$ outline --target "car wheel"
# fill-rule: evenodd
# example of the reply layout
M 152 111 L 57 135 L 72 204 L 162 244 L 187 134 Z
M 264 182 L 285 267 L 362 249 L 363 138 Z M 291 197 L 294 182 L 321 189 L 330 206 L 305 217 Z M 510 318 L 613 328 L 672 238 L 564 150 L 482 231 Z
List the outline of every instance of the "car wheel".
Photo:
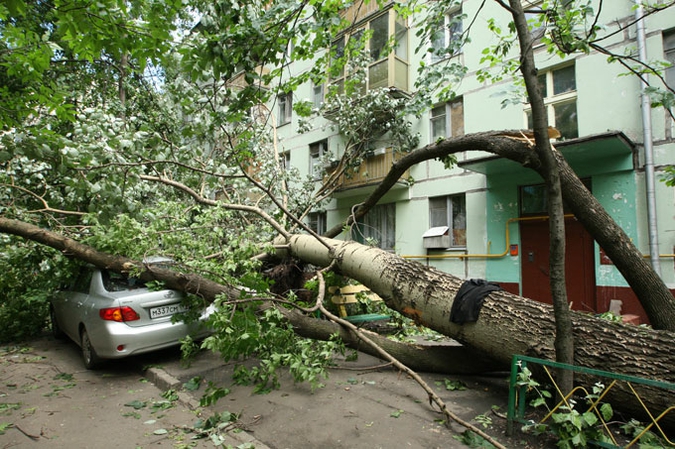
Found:
M 81 348 L 83 359 L 84 364 L 86 368 L 92 370 L 97 368 L 100 364 L 101 360 L 96 353 L 92 345 L 87 332 L 86 329 L 82 329 L 81 336 Z
M 56 316 L 53 306 L 50 306 L 50 317 L 51 329 L 53 337 L 60 340 L 65 339 L 65 334 L 59 325 Z

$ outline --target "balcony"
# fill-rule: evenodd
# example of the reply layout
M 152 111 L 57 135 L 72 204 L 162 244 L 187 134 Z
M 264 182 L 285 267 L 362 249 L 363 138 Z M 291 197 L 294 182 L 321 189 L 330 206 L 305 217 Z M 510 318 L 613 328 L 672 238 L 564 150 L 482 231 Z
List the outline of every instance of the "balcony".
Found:
M 394 152 L 393 148 L 381 148 L 374 151 L 372 155 L 366 158 L 356 170 L 350 170 L 339 177 L 336 193 L 344 193 L 338 196 L 350 196 L 343 194 L 347 191 L 351 194 L 355 194 L 364 193 L 362 188 L 369 187 L 379 184 L 388 173 L 392 165 L 401 155 Z M 409 170 L 407 170 L 401 177 L 397 183 L 398 187 L 408 187 Z M 326 178 L 330 175 L 332 169 L 329 169 Z M 397 188 L 394 185 L 393 189 Z

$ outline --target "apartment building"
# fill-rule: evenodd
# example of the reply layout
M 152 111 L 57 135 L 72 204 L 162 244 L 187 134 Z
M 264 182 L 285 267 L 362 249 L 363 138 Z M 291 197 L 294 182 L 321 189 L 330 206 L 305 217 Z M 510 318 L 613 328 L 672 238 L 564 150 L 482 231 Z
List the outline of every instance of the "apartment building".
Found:
M 441 161 L 428 161 L 413 167 L 351 233 L 339 236 L 374 243 L 380 247 L 463 278 L 485 278 L 514 293 L 550 303 L 546 198 L 541 178 L 533 171 L 511 161 L 478 151 L 459 153 L 457 165 L 448 170 Z M 650 257 L 650 242 L 658 241 L 660 272 L 667 284 L 675 288 L 675 189 L 659 181 L 664 168 L 675 163 L 675 125 L 667 110 L 657 107 L 642 115 L 640 78 L 626 75 L 626 68 L 617 63 L 608 64 L 608 56 L 597 51 L 560 58 L 538 43 L 534 50 L 551 126 L 558 128 L 562 137 L 552 142 L 583 181 L 646 257 Z M 350 33 L 370 31 L 370 60 L 365 90 L 391 86 L 400 94 L 413 94 L 421 60 L 428 66 L 458 62 L 468 68 L 467 74 L 454 88 L 457 95 L 450 101 L 433 104 L 421 119 L 411 118 L 414 130 L 421 136 L 420 147 L 442 138 L 492 130 L 530 128 L 530 111 L 527 102 L 502 104 L 514 87 L 513 78 L 494 83 L 481 82 L 477 76 L 484 50 L 497 42 L 485 24 L 490 17 L 505 28 L 510 14 L 496 3 L 463 1 L 447 12 L 446 22 L 432 38 L 434 48 L 441 48 L 468 31 L 471 40 L 452 52 L 414 52 L 420 43 L 415 28 L 416 18 L 399 18 L 392 4 L 379 9 L 376 2 L 357 4 L 349 11 Z M 584 228 L 571 215 L 566 219 L 568 295 L 574 309 L 593 313 L 604 312 L 621 300 L 622 313 L 647 317 L 625 280 Z M 334 75 L 329 85 L 302 84 L 295 92 L 275 98 L 276 130 L 286 163 L 321 181 L 326 169 L 325 154 L 337 160 L 344 150 L 344 137 L 335 132 L 330 119 L 318 114 L 311 118 L 313 130 L 298 134 L 298 118 L 293 115 L 293 101 L 311 100 L 318 109 L 330 87 L 339 89 L 348 73 Z M 328 205 L 310 215 L 310 224 L 319 232 L 345 219 L 355 205 L 363 201 L 387 172 L 396 153 L 383 137 L 375 146 L 354 177 L 344 178 Z M 604 1 L 598 23 L 604 27 L 599 44 L 615 54 L 634 53 L 640 40 L 633 0 Z M 672 8 L 644 18 L 645 60 L 675 60 L 675 12 Z M 645 146 L 652 158 L 656 181 L 650 185 L 645 168 Z M 671 87 L 675 85 L 675 69 L 669 68 L 664 75 Z M 289 70 L 301 73 L 309 64 L 294 64 Z M 382 51 L 389 38 L 395 42 L 394 51 Z M 655 214 L 648 213 L 649 194 L 655 203 Z M 339 36 L 334 45 L 342 46 L 347 36 Z

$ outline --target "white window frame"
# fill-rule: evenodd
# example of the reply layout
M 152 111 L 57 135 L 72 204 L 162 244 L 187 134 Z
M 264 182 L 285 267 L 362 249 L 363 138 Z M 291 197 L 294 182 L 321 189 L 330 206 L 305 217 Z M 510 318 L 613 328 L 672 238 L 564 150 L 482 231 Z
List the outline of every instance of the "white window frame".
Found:
M 577 91 L 576 84 L 577 80 L 576 75 L 575 65 L 567 65 L 556 67 L 539 73 L 539 80 L 543 77 L 546 90 L 544 98 L 544 102 L 547 112 L 549 126 L 557 128 L 556 121 L 555 110 L 556 106 L 562 106 L 574 103 L 577 106 Z M 554 74 L 570 68 L 574 69 L 574 80 L 575 84 L 574 89 L 569 90 L 556 94 L 554 92 Z M 531 127 L 529 121 L 531 113 L 531 108 L 528 103 L 524 110 L 525 122 L 525 128 Z M 571 138 L 575 138 L 579 136 L 579 127 L 578 110 L 577 108 L 576 131 L 577 136 L 569 136 L 563 135 L 561 139 Z
M 308 225 L 310 229 L 319 235 L 323 235 L 327 230 L 327 215 L 325 211 L 321 211 L 317 212 L 312 212 L 308 214 Z
M 309 159 L 310 163 L 309 170 L 310 175 L 312 176 L 314 180 L 318 180 L 322 179 L 323 175 L 324 166 L 322 161 L 328 150 L 327 140 L 323 140 L 310 144 L 309 149 Z
M 292 93 L 278 95 L 278 109 L 277 126 L 281 126 L 290 123 L 292 120 Z
M 285 151 L 280 154 L 280 158 L 279 159 L 282 170 L 286 171 L 290 170 L 291 166 L 291 152 L 289 151 Z
M 320 109 L 324 103 L 325 95 L 324 84 L 316 84 L 312 83 L 312 100 L 314 109 Z
M 452 119 L 453 117 L 452 111 L 454 107 L 461 105 L 463 117 L 463 97 L 459 96 L 452 100 L 444 103 L 438 104 L 429 111 L 429 131 L 430 143 L 434 143 L 438 138 L 456 137 L 464 134 L 463 119 L 461 123 L 454 123 Z M 436 123 L 441 120 L 444 124 L 444 132 L 442 136 L 434 134 L 434 123 Z M 442 111 L 442 114 L 437 112 Z M 436 110 L 437 115 L 434 114 Z
M 387 18 L 387 35 L 385 40 L 378 39 L 378 41 L 386 42 L 394 37 L 396 43 L 391 52 L 380 54 L 378 59 L 371 60 L 367 68 L 366 85 L 362 87 L 364 92 L 373 88 L 386 87 L 393 87 L 407 92 L 410 88 L 409 69 L 410 65 L 409 54 L 410 29 L 406 19 L 398 17 L 395 8 L 390 8 L 385 11 L 372 16 L 360 23 L 348 34 L 340 36 L 334 43 L 334 49 L 339 45 L 342 50 L 338 52 L 337 58 L 344 56 L 344 50 L 350 39 L 360 39 L 361 34 L 371 29 L 372 23 L 383 18 Z M 335 90 L 339 93 L 344 93 L 344 82 L 350 78 L 349 64 L 346 63 L 340 74 L 333 77 L 330 81 L 329 91 Z M 386 66 L 386 79 L 383 85 L 373 85 L 373 74 L 378 69 Z M 372 37 L 365 43 L 364 50 L 372 53 L 374 38 Z M 396 71 L 400 66 L 405 68 L 404 80 L 397 78 L 402 73 Z
M 434 197 L 429 198 L 429 220 L 430 228 L 444 226 L 448 226 L 451 239 L 451 243 L 450 248 L 466 248 L 466 235 L 467 231 L 466 220 L 467 211 L 466 206 L 466 194 L 457 194 Z M 460 199 L 464 209 L 456 212 L 453 199 Z M 441 215 L 445 215 L 445 219 L 434 219 L 434 210 L 441 211 Z M 463 241 L 459 241 L 458 234 L 456 231 L 464 231 Z
M 433 37 L 430 40 L 430 45 L 435 48 L 437 44 L 446 50 L 455 39 L 461 39 L 463 32 L 462 9 L 460 4 L 458 6 L 448 11 L 444 16 L 444 20 L 442 30 L 443 35 L 442 38 L 443 42 L 441 43 L 437 42 Z M 429 53 L 429 61 L 432 65 L 442 61 L 459 56 L 463 51 L 463 46 L 462 46 L 453 52 L 444 52 L 443 54 L 433 53 Z M 456 17 L 460 18 L 459 22 L 453 21 Z

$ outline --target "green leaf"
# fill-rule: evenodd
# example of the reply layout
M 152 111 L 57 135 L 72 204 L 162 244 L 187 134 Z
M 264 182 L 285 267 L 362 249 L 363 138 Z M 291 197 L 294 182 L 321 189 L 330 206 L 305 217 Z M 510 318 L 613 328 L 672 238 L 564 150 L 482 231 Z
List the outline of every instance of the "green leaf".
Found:
M 390 414 L 390 417 L 397 418 L 399 418 L 404 412 L 404 410 L 399 410 L 401 409 L 394 411 Z
M 144 402 L 137 400 L 135 400 L 125 404 L 124 405 L 128 407 L 132 407 L 137 410 L 146 407 L 147 404 Z
M 603 403 L 600 407 L 600 412 L 602 417 L 605 421 L 609 421 L 613 416 L 613 410 L 611 404 L 607 403 Z
M 0 422 L 0 435 L 4 435 L 6 430 L 9 428 L 10 428 L 14 425 L 12 423 L 6 422 Z

